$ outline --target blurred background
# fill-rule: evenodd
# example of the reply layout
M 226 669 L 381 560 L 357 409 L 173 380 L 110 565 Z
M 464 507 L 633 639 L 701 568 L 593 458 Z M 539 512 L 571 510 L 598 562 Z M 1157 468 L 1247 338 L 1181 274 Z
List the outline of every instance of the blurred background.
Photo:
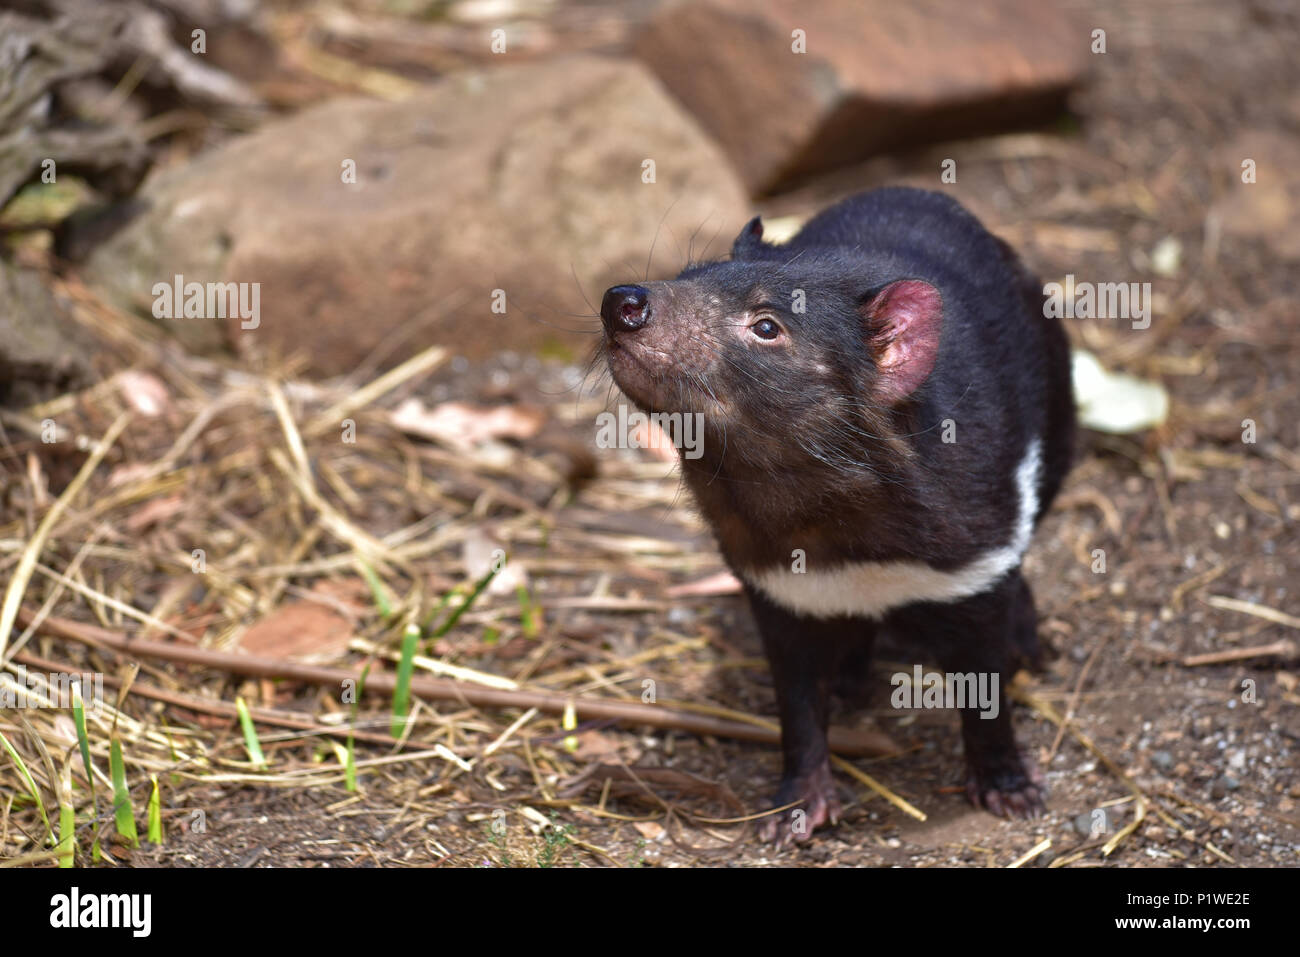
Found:
M 755 212 L 778 239 L 838 197 L 900 182 L 950 192 L 1051 282 L 1149 283 L 1150 326 L 1104 316 L 1066 321 L 1094 388 L 1078 465 L 1027 564 L 1055 662 L 1032 690 L 1029 734 L 1054 788 L 1051 863 L 1100 863 L 1103 843 L 1136 818 L 1113 862 L 1297 864 L 1296 518 L 1300 518 L 1300 403 L 1295 384 L 1300 302 L 1300 11 L 1289 1 L 777 0 L 336 0 L 3 0 L 0 21 L 0 682 L 76 670 L 106 675 L 110 702 L 84 732 L 94 761 L 62 772 L 38 758 L 77 739 L 55 709 L 0 724 L 35 785 L 0 763 L 0 786 L 19 796 L 0 833 L 0 857 L 51 860 L 37 810 L 72 805 L 78 856 L 114 828 L 102 802 L 110 734 L 126 735 L 125 789 L 143 809 L 153 771 L 173 770 L 161 798 L 167 839 L 109 853 L 167 863 L 319 863 L 311 841 L 347 823 L 338 861 L 622 864 L 760 860 L 739 829 L 700 824 L 761 808 L 777 749 L 735 741 L 735 724 L 689 725 L 688 713 L 733 723 L 772 712 L 771 689 L 742 601 L 678 486 L 671 454 L 595 447 L 596 416 L 619 401 L 593 357 L 600 293 L 612 283 L 671 276 L 689 260 L 721 257 Z M 1035 842 L 969 812 L 955 786 L 956 716 L 885 711 L 844 717 L 863 753 L 908 752 L 872 772 L 929 814 L 924 823 L 860 789 L 842 826 L 794 863 L 984 864 L 1017 856 Z M 339 695 L 339 674 L 392 674 L 405 649 L 420 676 L 539 696 L 487 703 L 426 683 L 397 725 L 381 681 L 355 712 Z M 563 714 L 573 695 L 640 703 L 646 679 L 684 709 L 655 728 L 648 712 Z M 373 755 L 403 754 L 350 790 L 341 741 L 345 725 Z M 380 815 L 414 805 L 424 815 L 404 831 L 339 816 L 343 804 Z M 236 729 L 238 697 L 271 740 L 259 765 Z M 1107 754 L 1104 760 L 1052 722 L 1064 713 Z M 208 284 L 235 284 L 230 308 L 215 311 Z M 508 808 L 508 830 L 484 829 L 495 808 Z M 153 643 L 147 657 L 119 647 L 128 638 Z M 196 808 L 223 837 L 192 827 Z M 651 768 L 633 782 L 608 768 Z M 1261 693 L 1240 705 L 1243 680 Z

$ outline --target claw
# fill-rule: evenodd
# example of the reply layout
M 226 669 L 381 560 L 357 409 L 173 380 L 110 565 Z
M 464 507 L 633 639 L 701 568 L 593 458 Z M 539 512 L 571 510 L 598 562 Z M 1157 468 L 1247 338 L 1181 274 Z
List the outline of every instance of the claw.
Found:
M 1027 757 L 1021 755 L 1018 766 L 994 768 L 968 768 L 966 791 L 969 800 L 977 807 L 982 807 L 997 816 L 1010 819 L 1036 819 L 1046 813 L 1046 788 L 1044 776 L 1035 763 Z
M 811 773 L 784 780 L 773 803 L 779 807 L 798 800 L 799 804 L 780 813 L 762 818 L 758 824 L 758 834 L 761 841 L 774 844 L 778 849 L 810 840 L 814 830 L 824 825 L 836 825 L 843 810 L 830 773 L 829 763 L 824 763 Z

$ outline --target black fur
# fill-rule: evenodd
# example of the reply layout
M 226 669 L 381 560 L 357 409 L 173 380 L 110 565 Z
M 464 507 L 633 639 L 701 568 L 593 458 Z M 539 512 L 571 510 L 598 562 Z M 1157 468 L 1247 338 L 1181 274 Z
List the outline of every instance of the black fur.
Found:
M 1042 288 L 1013 252 L 952 199 L 938 193 L 892 187 L 853 197 L 818 214 L 786 245 L 764 243 L 759 219 L 746 224 L 728 261 L 691 265 L 672 283 L 648 285 L 644 326 L 621 336 L 606 322 L 611 369 L 628 396 L 646 411 L 705 412 L 705 454 L 682 462 L 684 475 L 728 562 L 742 577 L 790 562 L 792 550 L 803 549 L 809 569 L 851 561 L 915 561 L 949 571 L 1007 543 L 1019 507 L 1014 474 L 1033 438 L 1042 442 L 1036 523 L 1058 491 L 1071 460 L 1075 428 L 1067 340 L 1059 321 L 1044 317 Z M 784 774 L 778 802 L 803 801 L 812 825 L 834 819 L 837 807 L 827 765 L 826 730 L 829 694 L 849 663 L 867 659 L 878 627 L 905 634 L 946 671 L 997 673 L 1003 690 L 1017 664 L 1038 662 L 1035 613 L 1028 585 L 1015 568 L 982 594 L 949 603 L 923 602 L 890 611 L 881 621 L 843 616 L 826 619 L 794 614 L 751 585 L 747 589 L 774 677 L 783 733 Z M 939 291 L 943 320 L 934 367 L 922 385 L 899 402 L 878 401 L 883 375 L 864 308 L 887 286 L 901 280 L 923 280 Z M 1041 810 L 1041 787 L 1017 753 L 1005 697 L 997 720 L 985 720 L 969 708 L 962 718 L 971 799 L 998 813 L 1021 816 Z M 779 349 L 735 331 L 756 316 L 773 316 L 790 335 Z M 956 442 L 943 442 L 945 420 L 955 422 Z

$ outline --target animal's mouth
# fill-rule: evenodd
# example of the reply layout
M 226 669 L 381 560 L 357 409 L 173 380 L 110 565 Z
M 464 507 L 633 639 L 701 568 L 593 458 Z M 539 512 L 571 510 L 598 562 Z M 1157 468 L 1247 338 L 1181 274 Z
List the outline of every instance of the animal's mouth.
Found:
M 644 350 L 616 337 L 607 337 L 606 344 L 607 365 L 615 382 L 623 392 L 639 406 L 651 407 L 658 406 L 670 369 L 656 368 L 641 354 Z
M 713 423 L 725 422 L 729 414 L 729 404 L 700 376 L 675 368 L 670 357 L 627 343 L 607 343 L 607 363 L 614 381 L 627 397 L 642 411 L 690 414 L 703 414 L 705 421 Z

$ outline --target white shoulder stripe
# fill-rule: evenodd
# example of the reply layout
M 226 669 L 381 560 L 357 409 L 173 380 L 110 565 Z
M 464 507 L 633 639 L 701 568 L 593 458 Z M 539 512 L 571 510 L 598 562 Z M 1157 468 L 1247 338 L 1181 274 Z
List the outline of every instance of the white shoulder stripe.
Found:
M 1038 491 L 1041 469 L 1041 440 L 1032 439 L 1014 477 L 1018 496 L 1017 518 L 1009 544 L 990 551 L 955 570 L 941 571 L 921 562 L 853 562 L 833 568 L 796 573 L 784 565 L 744 573 L 744 578 L 776 603 L 796 613 L 822 618 L 846 615 L 879 618 L 891 610 L 919 601 L 950 601 L 981 594 L 1019 564 L 1031 538 L 1038 509 Z

